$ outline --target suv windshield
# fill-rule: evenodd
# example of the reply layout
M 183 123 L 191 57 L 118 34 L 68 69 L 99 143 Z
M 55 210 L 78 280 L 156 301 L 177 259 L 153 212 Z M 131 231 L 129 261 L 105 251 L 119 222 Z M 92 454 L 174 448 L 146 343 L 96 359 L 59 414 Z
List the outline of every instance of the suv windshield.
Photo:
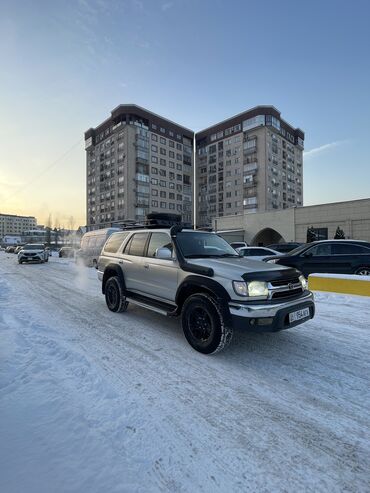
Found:
M 181 232 L 177 234 L 178 244 L 185 258 L 196 258 L 219 257 L 237 257 L 239 256 L 233 248 L 221 237 L 213 233 L 204 233 L 193 231 L 195 232 Z
M 28 250 L 44 250 L 44 246 L 39 244 L 28 244 L 24 246 L 23 249 Z

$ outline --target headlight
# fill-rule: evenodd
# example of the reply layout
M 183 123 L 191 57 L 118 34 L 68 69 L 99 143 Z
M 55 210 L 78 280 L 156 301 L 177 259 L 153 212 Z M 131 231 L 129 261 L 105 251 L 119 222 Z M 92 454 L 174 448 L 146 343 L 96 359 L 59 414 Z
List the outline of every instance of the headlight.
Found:
M 257 281 L 253 281 L 249 283 L 248 284 L 248 295 L 252 297 L 259 296 L 257 297 L 264 296 L 268 296 L 268 290 L 267 283 L 265 282 Z
M 248 283 L 240 281 L 233 281 L 233 287 L 236 294 L 240 296 L 259 297 L 268 297 L 268 288 L 266 282 L 257 281 L 253 281 Z
M 274 263 L 274 265 L 277 261 L 277 259 L 270 259 L 265 261 L 267 262 L 265 263 Z
M 233 287 L 236 294 L 240 296 L 248 296 L 248 294 L 247 283 L 242 281 L 233 281 Z
M 300 277 L 299 275 L 299 280 L 302 286 L 302 289 L 305 290 L 307 289 L 308 285 L 306 278 L 302 275 Z

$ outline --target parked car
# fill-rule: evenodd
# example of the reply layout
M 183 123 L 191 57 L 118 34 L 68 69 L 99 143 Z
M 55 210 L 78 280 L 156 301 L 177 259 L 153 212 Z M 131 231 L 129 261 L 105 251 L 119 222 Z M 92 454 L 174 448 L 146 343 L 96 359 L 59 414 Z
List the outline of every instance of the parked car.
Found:
M 172 317 L 180 316 L 184 334 L 190 345 L 197 351 L 207 354 L 218 352 L 230 343 L 234 327 L 261 332 L 283 330 L 300 324 L 312 318 L 315 310 L 312 293 L 308 290 L 305 278 L 295 269 L 244 259 L 221 237 L 211 232 L 185 230 L 178 225 L 169 228 L 149 229 L 144 228 L 118 232 L 111 235 L 105 244 L 98 261 L 98 276 L 102 283 L 102 289 L 108 309 L 114 312 L 125 312 L 129 303 Z
M 238 249 L 239 256 L 241 256 L 245 258 L 249 258 L 255 260 L 262 260 L 266 258 L 266 257 L 270 257 L 274 255 L 281 255 L 281 253 L 275 250 L 265 247 L 244 247 Z
M 240 248 L 246 247 L 249 245 L 246 242 L 242 241 L 238 242 L 231 242 L 230 245 L 233 248 L 238 252 Z
M 18 254 L 19 252 L 23 247 L 23 245 L 19 245 L 16 247 L 15 248 L 13 253 Z
M 354 240 L 322 240 L 303 245 L 283 256 L 265 259 L 268 263 L 274 263 L 291 267 L 298 269 L 307 277 L 310 273 L 328 273 L 347 274 L 370 275 L 370 243 L 364 241 Z
M 268 245 L 267 248 L 270 248 L 284 254 L 289 252 L 297 248 L 302 245 L 302 243 L 294 242 L 288 242 L 286 243 L 280 243 Z
M 37 261 L 43 263 L 48 261 L 48 255 L 43 244 L 25 244 L 18 254 L 18 263 L 21 264 L 24 262 Z
M 14 246 L 8 246 L 5 251 L 7 252 L 5 253 L 14 253 L 16 247 Z
M 121 231 L 121 228 L 113 228 L 108 228 L 91 231 L 84 234 L 81 241 L 80 249 L 76 251 L 75 257 L 76 263 L 95 267 L 97 266 L 97 262 L 103 246 L 106 241 L 111 234 L 115 232 Z
M 63 247 L 58 251 L 59 258 L 65 257 L 68 258 L 73 258 L 75 255 L 75 248 L 71 247 Z

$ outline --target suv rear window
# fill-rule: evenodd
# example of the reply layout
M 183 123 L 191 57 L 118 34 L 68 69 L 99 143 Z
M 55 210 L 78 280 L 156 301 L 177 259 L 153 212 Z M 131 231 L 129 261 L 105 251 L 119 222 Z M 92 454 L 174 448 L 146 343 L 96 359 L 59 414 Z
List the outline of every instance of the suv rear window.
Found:
M 130 239 L 125 249 L 125 254 L 139 256 L 143 256 L 146 243 L 148 237 L 148 233 L 135 233 Z
M 119 250 L 118 249 L 124 240 L 128 235 L 129 233 L 127 232 L 123 232 L 125 233 L 117 233 L 113 234 L 110 236 L 105 244 L 104 248 L 104 252 L 107 253 L 115 253 Z

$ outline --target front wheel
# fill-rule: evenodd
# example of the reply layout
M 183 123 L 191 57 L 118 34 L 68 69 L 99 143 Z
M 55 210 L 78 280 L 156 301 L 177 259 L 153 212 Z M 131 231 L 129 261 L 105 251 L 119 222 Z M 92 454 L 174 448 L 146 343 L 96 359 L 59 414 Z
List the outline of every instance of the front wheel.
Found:
M 124 294 L 123 290 L 122 285 L 118 276 L 111 276 L 107 281 L 105 287 L 105 297 L 107 306 L 110 311 L 115 312 L 122 312 L 127 311 L 128 303 Z
M 358 275 L 366 276 L 370 276 L 370 267 L 368 266 L 363 266 L 365 267 L 360 267 L 360 268 L 356 270 L 355 274 Z
M 186 338 L 189 344 L 196 350 L 204 354 L 210 354 L 218 352 L 228 346 L 232 338 L 232 327 L 227 324 L 223 315 L 219 303 L 206 293 L 199 293 L 191 296 L 185 301 L 182 311 L 182 327 Z

